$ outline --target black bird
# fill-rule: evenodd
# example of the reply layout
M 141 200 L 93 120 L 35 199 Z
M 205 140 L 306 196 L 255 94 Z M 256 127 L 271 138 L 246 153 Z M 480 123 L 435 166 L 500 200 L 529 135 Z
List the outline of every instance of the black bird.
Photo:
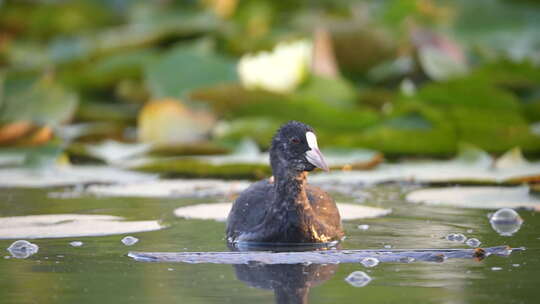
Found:
M 273 177 L 255 183 L 239 195 L 229 214 L 226 233 L 228 242 L 235 244 L 244 242 L 277 244 L 282 243 L 290 244 L 295 243 L 327 243 L 341 240 L 344 234 L 342 229 L 340 215 L 334 200 L 325 192 L 319 188 L 307 184 L 307 172 L 313 170 L 317 167 L 327 171 L 329 170 L 323 156 L 318 147 L 314 130 L 308 125 L 295 121 L 290 121 L 281 127 L 274 136 L 270 150 L 270 161 L 273 173 Z

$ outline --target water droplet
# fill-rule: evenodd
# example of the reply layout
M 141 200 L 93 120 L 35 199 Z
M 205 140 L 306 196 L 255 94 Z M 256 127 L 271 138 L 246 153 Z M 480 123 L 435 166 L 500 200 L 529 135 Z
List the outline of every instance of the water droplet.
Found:
M 124 245 L 129 246 L 131 246 L 135 244 L 140 240 L 132 236 L 125 236 L 121 241 Z
M 84 243 L 81 241 L 73 241 L 69 243 L 72 247 L 79 247 L 83 246 Z
M 520 267 L 520 264 L 512 264 L 513 267 Z
M 360 224 L 362 225 L 358 225 L 357 228 L 361 230 L 365 230 L 364 231 L 369 229 L 369 225 L 365 224 Z
M 392 245 L 384 245 L 384 248 L 389 249 L 393 248 L 392 247 Z
M 481 243 L 478 239 L 474 238 L 471 238 L 467 240 L 466 243 L 469 246 L 475 248 L 479 247 L 481 244 Z
M 467 233 L 473 233 L 474 230 L 473 229 L 469 229 L 468 228 Z
M 372 279 L 372 278 L 362 271 L 354 271 L 345 279 L 349 284 L 355 287 L 363 287 L 367 285 Z
M 492 267 L 491 270 L 494 271 L 498 271 L 502 270 L 502 267 Z
M 361 264 L 364 266 L 369 268 L 377 266 L 379 264 L 379 260 L 375 258 L 371 257 L 366 257 L 361 260 Z
M 523 220 L 515 210 L 508 208 L 503 208 L 496 211 L 490 218 L 490 223 L 493 229 L 498 233 L 503 236 L 511 236 L 519 230 L 523 222 Z
M 173 268 L 169 268 L 166 270 L 170 271 L 174 271 L 174 269 Z
M 7 249 L 13 257 L 23 259 L 27 258 L 32 255 L 38 252 L 39 248 L 36 244 L 31 243 L 25 240 L 18 240 L 14 242 L 13 242 Z

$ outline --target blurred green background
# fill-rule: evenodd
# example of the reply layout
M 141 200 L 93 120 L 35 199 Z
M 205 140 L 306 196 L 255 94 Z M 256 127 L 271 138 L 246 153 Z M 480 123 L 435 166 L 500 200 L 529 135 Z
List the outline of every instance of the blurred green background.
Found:
M 282 123 L 293 118 L 310 124 L 318 131 L 320 145 L 324 147 L 365 148 L 381 152 L 388 157 L 417 156 L 446 157 L 455 154 L 460 144 L 469 143 L 496 155 L 518 146 L 528 156 L 540 156 L 540 5 L 535 1 L 467 0 L 367 1 L 322 0 L 310 1 L 230 0 L 168 1 L 89 0 L 57 1 L 0 0 L 0 150 L 28 154 L 25 165 L 37 158 L 77 162 L 100 161 L 88 149 L 107 140 L 130 144 L 137 143 L 149 144 L 153 155 L 219 154 L 233 151 L 244 138 L 252 138 L 262 150 L 267 148 L 273 132 Z M 310 45 L 308 63 L 290 90 L 282 91 L 271 90 L 263 84 L 249 87 L 239 69 L 240 58 L 252 58 L 264 50 L 266 55 L 278 53 L 276 45 L 290 46 L 299 41 Z M 251 65 L 262 82 L 286 80 L 293 59 L 283 50 L 281 64 Z M 188 169 L 200 170 L 199 164 L 192 163 Z

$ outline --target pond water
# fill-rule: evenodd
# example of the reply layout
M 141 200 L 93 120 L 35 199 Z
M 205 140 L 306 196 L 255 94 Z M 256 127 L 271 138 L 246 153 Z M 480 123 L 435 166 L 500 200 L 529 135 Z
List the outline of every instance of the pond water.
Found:
M 0 303 L 262 303 L 287 302 L 337 303 L 538 303 L 538 287 L 540 283 L 540 215 L 533 211 L 517 210 L 524 221 L 521 229 L 512 236 L 500 236 L 490 225 L 487 215 L 489 210 L 413 204 L 405 202 L 405 192 L 411 189 L 411 185 L 389 184 L 356 189 L 363 194 L 361 199 L 333 193 L 340 202 L 360 203 L 370 206 L 392 209 L 392 213 L 382 217 L 344 222 L 347 238 L 342 244 L 343 249 L 382 249 L 469 248 L 466 244 L 444 239 L 448 234 L 459 233 L 480 240 L 483 246 L 508 245 L 512 247 L 526 246 L 526 250 L 512 253 L 509 257 L 491 256 L 481 261 L 473 259 L 449 259 L 443 262 L 380 263 L 374 267 L 367 267 L 359 263 L 295 265 L 239 265 L 138 262 L 126 256 L 129 251 L 228 251 L 224 238 L 225 223 L 211 220 L 190 220 L 174 217 L 174 209 L 191 204 L 228 201 L 230 198 L 115 198 L 86 195 L 71 197 L 51 195 L 66 190 L 61 188 L 43 190 L 15 189 L 0 189 L 0 217 L 27 215 L 56 214 L 105 215 L 123 217 L 127 221 L 158 221 L 167 228 L 153 231 L 102 236 L 34 239 L 29 241 L 39 246 L 39 251 L 25 260 L 13 258 L 6 250 L 14 240 L 0 240 L 0 247 L 4 253 L 0 258 Z M 354 271 L 363 271 L 372 279 L 362 287 L 356 287 L 345 279 Z M 140 240 L 131 246 L 124 245 L 121 240 L 130 234 Z M 75 241 L 83 242 L 81 247 L 69 245 Z

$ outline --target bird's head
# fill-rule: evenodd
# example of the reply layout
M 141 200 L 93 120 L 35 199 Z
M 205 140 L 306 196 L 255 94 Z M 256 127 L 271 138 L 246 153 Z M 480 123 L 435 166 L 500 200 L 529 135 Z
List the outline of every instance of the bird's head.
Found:
M 290 121 L 282 126 L 275 135 L 272 141 L 272 146 L 270 150 L 270 158 L 273 171 L 286 169 L 284 170 L 296 172 L 311 171 L 317 167 L 329 172 L 329 169 L 324 157 L 318 147 L 317 138 L 313 129 L 309 126 L 303 123 L 295 121 Z

